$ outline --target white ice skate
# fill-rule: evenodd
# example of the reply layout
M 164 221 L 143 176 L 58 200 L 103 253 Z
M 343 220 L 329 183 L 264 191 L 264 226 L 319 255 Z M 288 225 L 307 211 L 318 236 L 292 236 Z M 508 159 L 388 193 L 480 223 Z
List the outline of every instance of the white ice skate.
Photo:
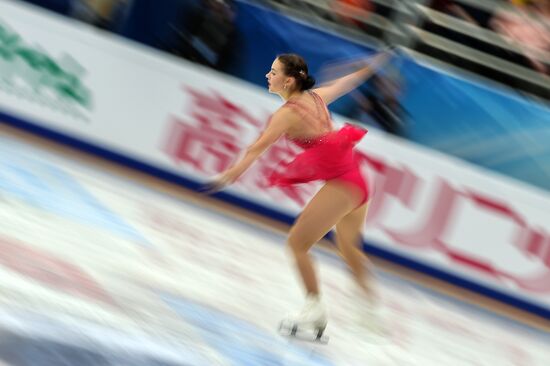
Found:
M 379 297 L 375 294 L 368 295 L 364 293 L 361 289 L 357 297 L 357 302 L 355 307 L 357 312 L 355 319 L 360 332 L 372 340 L 376 338 L 382 338 L 386 335 L 381 316 L 381 302 Z
M 303 308 L 299 314 L 285 318 L 280 324 L 279 331 L 281 335 L 291 337 L 302 340 L 319 342 L 325 344 L 328 342 L 328 337 L 324 334 L 327 324 L 327 312 L 325 307 L 318 296 L 308 295 Z

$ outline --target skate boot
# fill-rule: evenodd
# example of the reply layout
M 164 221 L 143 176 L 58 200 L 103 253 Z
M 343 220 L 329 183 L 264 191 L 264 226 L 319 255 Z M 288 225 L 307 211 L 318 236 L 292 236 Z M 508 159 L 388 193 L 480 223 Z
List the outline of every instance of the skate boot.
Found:
M 357 325 L 364 330 L 368 331 L 373 336 L 383 336 L 385 333 L 382 322 L 381 314 L 381 302 L 378 294 L 372 289 L 368 294 L 362 289 L 357 289 L 356 304 L 355 308 L 357 312 L 356 319 Z
M 303 340 L 312 341 L 317 341 L 323 343 L 328 343 L 328 337 L 324 335 L 327 324 L 327 311 L 324 305 L 318 296 L 314 295 L 308 295 L 303 308 L 297 315 L 287 317 L 281 322 L 279 330 L 282 335 L 292 337 Z

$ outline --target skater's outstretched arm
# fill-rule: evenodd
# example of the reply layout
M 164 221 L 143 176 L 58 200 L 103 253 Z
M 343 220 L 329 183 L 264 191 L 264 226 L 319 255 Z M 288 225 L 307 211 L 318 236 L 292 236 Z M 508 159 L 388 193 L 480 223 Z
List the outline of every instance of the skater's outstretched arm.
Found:
M 330 81 L 324 85 L 314 90 L 324 101 L 327 104 L 331 104 L 330 103 L 353 90 L 363 83 L 388 62 L 391 57 L 391 53 L 388 51 L 383 51 L 364 60 L 356 61 L 351 63 L 343 64 L 330 68 L 334 71 L 343 72 L 345 75 Z
M 273 144 L 288 131 L 290 127 L 295 121 L 296 115 L 286 108 L 282 108 L 275 112 L 271 117 L 267 127 L 254 143 L 249 146 L 242 157 L 235 164 L 219 175 L 214 181 L 209 184 L 209 191 L 217 191 L 234 182 L 240 176 Z

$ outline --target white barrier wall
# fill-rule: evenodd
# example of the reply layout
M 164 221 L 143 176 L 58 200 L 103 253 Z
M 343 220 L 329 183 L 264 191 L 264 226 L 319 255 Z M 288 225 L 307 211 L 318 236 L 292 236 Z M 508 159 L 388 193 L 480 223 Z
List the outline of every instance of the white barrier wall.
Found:
M 248 143 L 256 137 L 281 101 L 260 88 L 156 52 L 79 23 L 37 11 L 19 3 L 5 0 L 0 3 L 0 111 L 6 116 L 33 123 L 196 181 L 203 181 L 228 166 Z M 365 229 L 364 239 L 376 246 L 414 261 L 479 284 L 487 288 L 550 310 L 550 237 L 547 232 L 550 219 L 550 194 L 372 130 L 359 146 L 365 169 L 375 191 Z M 295 215 L 317 188 L 311 184 L 290 188 L 266 188 L 262 173 L 273 163 L 284 158 L 292 147 L 282 142 L 270 150 L 229 192 L 283 213 Z

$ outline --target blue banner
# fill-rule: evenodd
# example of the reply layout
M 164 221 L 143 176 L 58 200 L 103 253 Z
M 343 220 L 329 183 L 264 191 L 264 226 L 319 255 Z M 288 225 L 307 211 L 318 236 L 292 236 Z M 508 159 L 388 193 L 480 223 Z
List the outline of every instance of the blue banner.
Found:
M 414 141 L 501 173 L 514 177 L 545 189 L 550 189 L 550 108 L 524 98 L 513 92 L 471 81 L 449 74 L 442 70 L 435 69 L 408 61 L 402 71 L 407 81 L 407 92 L 403 95 L 402 102 L 411 115 L 410 125 L 407 131 L 407 137 Z

